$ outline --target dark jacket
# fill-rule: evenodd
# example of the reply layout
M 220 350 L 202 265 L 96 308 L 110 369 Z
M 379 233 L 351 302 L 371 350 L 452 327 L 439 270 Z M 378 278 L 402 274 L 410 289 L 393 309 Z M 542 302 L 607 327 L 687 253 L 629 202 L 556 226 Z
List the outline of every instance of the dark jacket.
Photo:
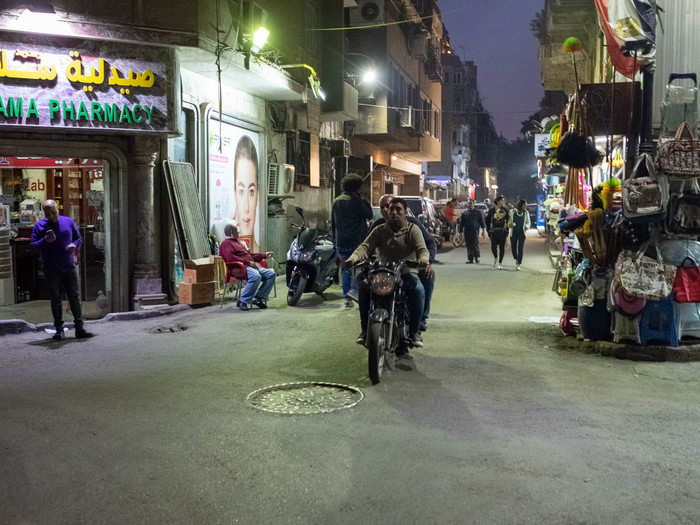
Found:
M 437 251 L 437 246 L 434 238 L 416 218 L 412 216 L 409 216 L 405 219 L 410 223 L 417 225 L 419 227 L 430 256 L 429 259 L 431 264 L 434 263 Z M 380 217 L 373 222 L 370 226 L 369 231 L 373 231 L 375 227 L 383 224 L 386 222 L 384 218 Z
M 492 206 L 489 211 L 486 218 L 486 224 L 489 234 L 495 231 L 508 231 L 508 218 L 509 212 L 507 208 L 501 209 Z
M 459 222 L 460 230 L 464 232 L 474 232 L 478 233 L 480 229 L 486 229 L 486 227 L 483 215 L 481 211 L 475 208 L 462 212 Z
M 368 233 L 367 221 L 372 220 L 373 216 L 371 205 L 357 194 L 344 193 L 335 199 L 332 208 L 331 221 L 332 219 L 332 228 L 337 248 L 354 249 L 364 240 Z

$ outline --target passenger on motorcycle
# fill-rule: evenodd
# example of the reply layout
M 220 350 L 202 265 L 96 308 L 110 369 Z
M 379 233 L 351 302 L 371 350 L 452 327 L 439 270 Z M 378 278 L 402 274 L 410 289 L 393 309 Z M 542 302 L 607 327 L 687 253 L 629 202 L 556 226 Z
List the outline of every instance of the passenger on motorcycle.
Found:
M 407 222 L 406 215 L 406 200 L 396 197 L 391 200 L 387 222 L 373 229 L 367 237 L 345 262 L 345 267 L 349 268 L 363 262 L 377 252 L 381 259 L 396 262 L 404 261 L 410 265 L 416 265 L 429 274 L 433 273 L 429 263 L 429 254 L 419 228 Z M 410 316 L 409 325 L 409 342 L 411 346 L 422 348 L 423 344 L 419 329 L 425 302 L 425 290 L 417 274 L 408 269 L 403 276 L 404 286 L 407 296 Z M 370 300 L 368 287 L 360 285 L 359 296 L 361 323 L 361 333 L 357 340 L 358 344 L 363 344 L 366 338 Z

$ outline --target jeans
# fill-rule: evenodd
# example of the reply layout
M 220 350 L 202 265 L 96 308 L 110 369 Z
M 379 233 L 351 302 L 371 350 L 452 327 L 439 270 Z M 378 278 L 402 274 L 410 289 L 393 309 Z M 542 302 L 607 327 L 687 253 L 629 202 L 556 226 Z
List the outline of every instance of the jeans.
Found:
M 352 290 L 356 295 L 358 291 L 358 284 L 356 278 L 354 277 L 352 269 L 342 269 L 342 284 L 343 296 L 347 297 L 348 293 Z M 337 252 L 338 256 L 341 261 L 341 264 L 347 260 L 356 248 L 351 248 L 337 247 Z
M 421 320 L 422 322 L 426 322 L 429 316 L 432 296 L 435 284 L 435 274 L 431 278 L 427 278 L 424 274 L 419 274 L 421 284 L 423 285 L 425 295 L 425 299 L 423 313 Z
M 467 249 L 467 257 L 469 261 L 473 261 L 480 258 L 479 239 L 479 231 L 467 230 L 464 233 L 466 249 Z
M 77 266 L 75 269 L 63 272 L 59 271 L 46 271 L 46 276 L 48 283 L 51 302 L 51 306 L 54 323 L 57 332 L 61 332 L 63 328 L 62 306 L 61 299 L 61 292 L 64 290 L 69 301 L 71 312 L 73 313 L 75 329 L 80 331 L 83 327 L 78 271 Z
M 420 322 L 423 317 L 423 313 L 426 301 L 426 293 L 423 285 L 417 275 L 411 273 L 403 274 L 404 289 L 406 293 L 409 312 L 409 334 L 412 335 L 418 333 Z M 363 285 L 359 289 L 359 305 L 361 321 L 361 331 L 366 334 L 368 324 L 370 301 L 370 291 L 368 287 Z
M 499 263 L 503 262 L 506 241 L 508 236 L 508 232 L 504 230 L 494 230 L 491 235 L 491 248 L 494 258 L 498 260 Z
M 522 264 L 524 245 L 526 237 L 525 232 L 521 230 L 514 229 L 511 238 L 511 245 L 513 257 L 517 265 Z
M 247 267 L 247 283 L 240 297 L 240 302 L 248 304 L 252 303 L 254 299 L 267 301 L 270 292 L 274 285 L 276 275 L 274 270 L 266 268 L 255 269 L 251 267 Z

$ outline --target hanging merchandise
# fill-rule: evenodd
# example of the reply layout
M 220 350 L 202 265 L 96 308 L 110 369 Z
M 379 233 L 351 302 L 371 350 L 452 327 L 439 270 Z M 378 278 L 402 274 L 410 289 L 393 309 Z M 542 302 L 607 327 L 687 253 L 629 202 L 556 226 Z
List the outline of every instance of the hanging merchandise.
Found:
M 612 305 L 625 314 L 634 316 L 642 311 L 646 304 L 646 300 L 647 299 L 630 294 L 623 288 L 618 280 L 614 279 L 610 287 L 611 298 Z
M 657 177 L 653 159 L 649 154 L 644 153 L 639 156 L 630 178 L 622 183 L 623 212 L 625 217 L 632 220 L 638 220 L 642 219 L 645 221 L 662 220 L 668 201 L 668 182 L 664 176 Z
M 700 303 L 676 303 L 674 305 L 676 312 L 676 317 L 678 325 L 678 337 L 681 339 L 687 336 L 696 338 L 700 338 Z
M 561 139 L 556 151 L 556 157 L 557 161 L 570 167 L 580 169 L 593 167 L 602 161 L 603 155 L 598 151 L 590 138 L 591 132 L 587 105 L 581 103 L 581 96 L 578 92 L 572 96 L 569 105 L 569 129 Z
M 686 257 L 686 260 L 678 267 L 674 281 L 673 288 L 674 298 L 677 303 L 696 303 L 700 302 L 700 270 L 696 264 L 690 259 Z
M 700 140 L 695 138 L 691 129 L 687 122 L 682 122 L 677 129 L 673 139 L 664 141 L 660 144 L 658 155 L 658 164 L 660 169 L 669 176 L 676 178 L 695 178 L 700 177 Z
M 641 344 L 648 344 L 652 342 L 656 343 L 667 344 L 671 346 L 678 346 L 679 342 L 678 323 L 676 315 L 676 309 L 671 297 L 653 301 L 648 301 L 640 317 L 640 336 Z
M 693 180 L 693 187 L 694 191 L 691 193 L 684 193 L 686 181 L 682 183 L 678 194 L 674 194 L 670 199 L 668 207 L 666 228 L 669 233 L 684 235 L 700 235 L 700 190 L 696 180 Z
M 696 73 L 678 74 L 673 74 L 669 75 L 669 80 L 666 86 L 663 101 L 661 107 L 661 127 L 660 138 L 672 137 L 679 126 L 684 122 L 688 122 L 692 130 L 697 127 L 698 96 L 697 77 Z
M 662 257 L 667 264 L 671 264 L 675 266 L 680 266 L 688 258 L 695 266 L 700 266 L 700 241 L 684 239 L 667 239 L 659 242 L 662 253 Z
M 655 250 L 657 255 L 656 260 L 644 255 L 650 243 L 645 243 L 638 252 L 625 251 L 621 252 L 615 265 L 615 276 L 620 282 L 625 291 L 630 294 L 650 300 L 658 300 L 671 295 L 677 267 L 664 264 L 660 249 Z

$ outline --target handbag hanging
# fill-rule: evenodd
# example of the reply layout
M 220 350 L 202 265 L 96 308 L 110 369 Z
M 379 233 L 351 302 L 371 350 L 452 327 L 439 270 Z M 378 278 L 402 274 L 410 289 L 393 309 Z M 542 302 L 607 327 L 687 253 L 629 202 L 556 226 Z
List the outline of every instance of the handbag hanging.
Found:
M 681 266 L 677 270 L 673 286 L 673 292 L 675 297 L 675 301 L 679 303 L 695 303 L 700 302 L 700 270 L 690 258 L 686 258 Z M 685 266 L 688 261 L 690 265 Z
M 635 296 L 651 300 L 658 300 L 669 296 L 672 292 L 677 267 L 664 264 L 660 249 L 656 248 L 656 260 L 644 254 L 649 243 L 646 243 L 638 252 L 624 251 L 619 254 L 615 267 L 615 277 L 619 280 L 621 285 L 626 292 Z
M 680 178 L 693 178 L 700 177 L 700 140 L 695 138 L 691 129 L 687 122 L 682 122 L 678 128 L 674 138 L 664 142 L 660 145 L 657 159 L 660 170 L 671 177 Z
M 693 180 L 694 190 L 692 193 L 684 193 L 686 181 L 683 181 L 679 193 L 671 198 L 669 202 L 666 223 L 666 228 L 669 233 L 684 235 L 696 235 L 700 234 L 700 192 L 696 180 Z
M 653 160 L 649 154 L 644 153 L 639 156 L 632 173 L 631 177 L 622 183 L 623 215 L 628 219 L 647 222 L 655 219 L 662 220 L 668 201 L 668 183 L 666 177 L 657 177 Z

